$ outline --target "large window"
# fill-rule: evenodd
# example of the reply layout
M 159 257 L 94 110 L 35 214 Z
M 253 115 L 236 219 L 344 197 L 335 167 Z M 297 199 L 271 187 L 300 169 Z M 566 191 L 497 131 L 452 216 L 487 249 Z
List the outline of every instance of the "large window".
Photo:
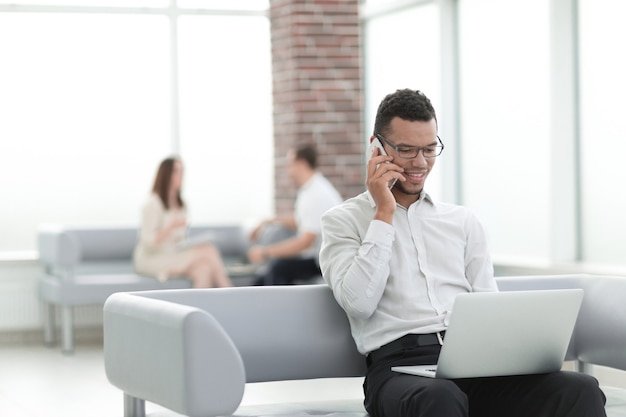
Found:
M 188 166 L 186 187 L 192 218 L 203 222 L 238 221 L 255 216 L 269 217 L 273 210 L 273 154 L 271 102 L 272 98 L 269 23 L 268 19 L 252 16 L 184 16 L 179 21 L 181 116 L 181 153 Z M 213 40 L 199 44 L 196 39 Z M 229 39 L 220 43 L 219 39 Z
M 366 109 L 366 133 L 370 130 L 377 104 L 386 92 L 406 86 L 424 89 L 444 111 L 439 114 L 453 138 L 442 158 L 450 157 L 449 151 L 455 152 L 456 171 L 448 170 L 428 181 L 430 192 L 436 177 L 435 189 L 457 189 L 456 193 L 443 195 L 450 201 L 467 205 L 475 211 L 486 227 L 495 261 L 503 264 L 561 265 L 574 263 L 626 265 L 626 223 L 621 215 L 626 209 L 626 200 L 615 191 L 621 189 L 620 158 L 626 151 L 622 133 L 626 128 L 620 105 L 626 86 L 622 80 L 626 62 L 619 46 L 620 35 L 626 35 L 619 19 L 626 10 L 619 2 L 582 0 L 578 2 L 498 0 L 417 0 L 388 4 L 375 0 L 363 2 Z
M 190 205 L 192 222 L 224 222 L 271 215 L 273 208 L 270 42 L 267 0 L 65 0 L 66 11 L 56 0 L 40 0 L 35 6 L 20 0 L 0 4 L 0 186 L 4 194 L 0 208 L 0 252 L 35 249 L 35 230 L 40 222 L 135 224 L 159 160 L 171 153 L 181 153 L 186 165 L 185 195 Z M 626 32 L 620 20 L 626 6 L 611 0 L 548 1 L 536 0 L 412 0 L 397 2 L 362 1 L 364 76 L 364 142 L 371 132 L 376 107 L 384 95 L 398 88 L 419 88 L 428 94 L 446 125 L 441 134 L 447 148 L 428 183 L 428 191 L 441 198 L 441 190 L 459 190 L 445 197 L 473 208 L 484 223 L 496 261 L 565 261 L 625 265 L 626 199 L 622 195 L 621 156 L 626 153 L 621 100 L 626 94 L 626 61 L 618 44 Z M 560 245 L 575 246 L 557 254 Z M 451 163 L 458 169 L 440 172 Z
M 510 0 L 462 0 L 459 4 L 461 146 L 463 171 L 461 177 L 464 203 L 476 211 L 484 224 L 491 241 L 491 247 L 496 258 L 550 259 L 550 130 L 549 4 L 541 0 L 516 1 Z
M 0 4 L 0 163 L 0 189 L 4 190 L 0 212 L 0 252 L 34 250 L 37 225 L 46 221 L 70 224 L 138 224 L 141 205 L 150 189 L 159 160 L 179 151 L 187 167 L 184 192 L 190 206 L 192 223 L 216 223 L 270 215 L 273 210 L 271 104 L 270 37 L 268 20 L 263 9 L 268 7 L 268 1 L 246 1 L 248 10 L 213 13 L 209 10 L 178 9 L 168 1 L 112 1 L 74 0 L 52 8 L 57 2 L 48 0 L 33 6 L 23 3 L 13 7 Z M 213 2 L 209 4 L 230 7 L 230 2 Z
M 364 24 L 365 56 L 365 94 L 366 98 L 365 113 L 364 141 L 368 141 L 372 133 L 376 111 L 379 103 L 386 95 L 398 89 L 408 88 L 421 90 L 431 99 L 436 110 L 439 111 L 440 94 L 439 21 L 438 10 L 435 4 L 426 4 L 396 11 L 386 12 L 369 17 Z M 435 195 L 439 194 L 442 177 L 439 171 L 440 164 L 436 164 L 433 173 L 429 176 L 428 193 Z
M 626 37 L 626 28 L 622 19 L 626 14 L 626 3 L 612 0 L 580 0 L 580 45 L 581 161 L 582 169 L 581 184 L 583 231 L 583 256 L 588 262 L 608 264 L 626 264 L 626 197 L 624 193 L 624 157 L 626 153 L 626 121 L 623 102 L 626 95 L 626 58 L 620 41 Z

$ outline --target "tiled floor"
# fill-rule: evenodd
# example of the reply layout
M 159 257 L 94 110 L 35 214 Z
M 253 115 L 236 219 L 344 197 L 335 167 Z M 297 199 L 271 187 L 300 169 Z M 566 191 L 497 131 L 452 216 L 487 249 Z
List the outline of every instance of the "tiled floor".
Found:
M 0 417 L 123 417 L 123 405 L 122 393 L 108 383 L 104 372 L 102 348 L 99 344 L 79 345 L 74 355 L 68 356 L 62 355 L 58 349 L 49 349 L 37 344 L 0 346 Z M 321 399 L 332 400 L 362 398 L 361 377 L 348 379 L 299 381 L 249 384 L 246 388 L 242 405 L 259 405 L 276 402 L 294 402 Z M 146 411 L 148 415 L 168 416 L 177 414 L 167 412 L 156 404 L 146 403 Z
M 104 372 L 102 348 L 99 343 L 77 345 L 76 354 L 69 356 L 62 355 L 58 349 L 49 349 L 35 343 L 23 344 L 0 345 L 0 417 L 106 417 L 123 416 L 122 393 L 108 383 Z M 249 384 L 246 388 L 242 405 L 260 405 L 277 402 L 291 402 L 323 400 L 362 399 L 361 378 L 299 381 Z M 626 389 L 626 373 L 598 367 L 594 372 L 602 384 Z M 160 417 L 178 416 L 152 403 L 146 403 L 146 414 Z M 624 415 L 609 413 L 613 416 Z

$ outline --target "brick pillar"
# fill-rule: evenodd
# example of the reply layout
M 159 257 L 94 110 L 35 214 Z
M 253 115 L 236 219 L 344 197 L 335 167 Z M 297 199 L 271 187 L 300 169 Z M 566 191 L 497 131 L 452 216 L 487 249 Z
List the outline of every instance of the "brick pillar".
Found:
M 287 175 L 286 154 L 288 150 L 304 143 L 315 143 L 319 153 L 319 169 L 335 186 L 345 199 L 364 191 L 364 142 L 361 119 L 362 102 L 361 85 L 360 32 L 358 14 L 358 0 L 270 0 L 273 77 L 273 104 L 276 210 L 279 215 L 292 212 L 296 188 Z

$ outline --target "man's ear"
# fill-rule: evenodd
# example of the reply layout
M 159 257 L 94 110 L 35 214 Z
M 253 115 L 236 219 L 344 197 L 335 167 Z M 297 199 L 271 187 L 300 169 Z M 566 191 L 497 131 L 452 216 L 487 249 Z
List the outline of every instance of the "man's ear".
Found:
M 371 144 L 375 138 L 375 137 L 373 134 L 370 138 L 369 143 Z

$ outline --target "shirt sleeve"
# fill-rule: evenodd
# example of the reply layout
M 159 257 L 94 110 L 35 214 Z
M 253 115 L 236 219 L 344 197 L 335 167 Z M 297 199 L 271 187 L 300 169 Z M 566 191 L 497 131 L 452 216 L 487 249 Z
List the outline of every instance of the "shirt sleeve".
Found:
M 475 215 L 471 214 L 468 218 L 467 223 L 467 242 L 465 254 L 465 270 L 466 278 L 472 287 L 473 292 L 495 291 L 498 290 L 494 275 L 493 265 L 487 242 L 487 238 L 483 227 Z
M 153 250 L 157 248 L 156 239 L 156 235 L 161 226 L 163 211 L 163 209 L 160 203 L 155 196 L 150 196 L 143 208 L 142 213 L 140 236 L 140 239 L 143 245 L 147 248 Z
M 389 274 L 389 267 L 394 236 L 393 226 L 379 220 L 371 220 L 363 238 L 359 236 L 358 227 L 354 218 L 341 210 L 331 210 L 322 217 L 322 247 L 320 253 L 320 264 L 324 278 L 331 287 L 337 301 L 350 317 L 365 319 L 371 316 L 375 310 L 383 294 Z

